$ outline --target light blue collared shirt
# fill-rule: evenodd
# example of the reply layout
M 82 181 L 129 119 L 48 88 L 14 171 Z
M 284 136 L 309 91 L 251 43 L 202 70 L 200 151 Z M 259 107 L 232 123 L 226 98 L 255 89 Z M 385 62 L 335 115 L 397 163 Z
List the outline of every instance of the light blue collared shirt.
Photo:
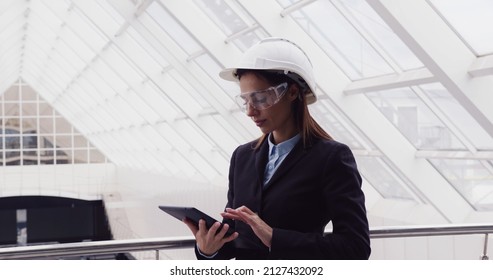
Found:
M 264 185 L 266 185 L 269 181 L 282 162 L 298 142 L 301 137 L 300 134 L 298 134 L 291 138 L 287 140 L 276 145 L 271 142 L 271 138 L 272 134 L 268 135 L 269 153 L 269 158 L 266 167 L 264 175 Z

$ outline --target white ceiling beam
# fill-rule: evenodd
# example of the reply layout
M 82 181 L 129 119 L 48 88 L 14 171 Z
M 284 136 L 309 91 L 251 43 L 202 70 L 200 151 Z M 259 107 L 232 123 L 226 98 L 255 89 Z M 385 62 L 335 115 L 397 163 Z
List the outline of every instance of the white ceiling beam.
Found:
M 493 55 L 487 55 L 489 56 L 480 57 L 475 60 L 469 69 L 469 74 L 474 77 L 478 77 L 490 75 L 493 75 Z
M 437 82 L 437 79 L 432 75 L 428 69 L 422 68 L 421 69 L 417 69 L 406 71 L 402 73 L 375 77 L 356 81 L 353 82 L 346 87 L 343 92 L 346 94 L 354 94 L 370 92 L 377 91 L 382 91 L 396 88 L 409 87 L 429 83 Z
M 457 159 L 488 160 L 493 160 L 493 151 L 478 151 L 474 152 L 466 151 L 416 151 L 416 158 L 423 158 L 446 159 Z
M 415 159 L 416 149 L 409 142 L 383 115 L 365 95 L 348 95 L 343 93 L 350 83 L 348 78 L 311 37 L 290 17 L 280 17 L 282 9 L 276 0 L 251 0 L 239 2 L 259 23 L 269 34 L 295 40 L 312 58 L 316 78 L 320 87 L 325 91 L 334 102 L 382 152 L 419 190 L 448 221 L 455 222 L 462 222 L 473 209 L 450 185 L 426 159 Z
M 435 11 L 426 0 L 365 0 L 373 8 L 396 34 L 422 62 L 443 85 L 464 107 L 486 132 L 493 136 L 493 111 L 491 107 L 493 100 L 491 93 L 493 86 L 493 77 L 485 77 L 481 79 L 476 79 L 469 74 L 469 69 L 476 61 L 476 57 L 457 35 Z

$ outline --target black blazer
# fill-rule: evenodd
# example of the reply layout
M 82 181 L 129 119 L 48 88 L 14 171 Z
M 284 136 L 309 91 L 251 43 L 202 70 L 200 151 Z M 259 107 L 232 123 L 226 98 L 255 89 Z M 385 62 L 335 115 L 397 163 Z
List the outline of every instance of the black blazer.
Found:
M 271 249 L 267 248 L 254 233 L 249 226 L 239 221 L 224 220 L 239 233 L 239 237 L 232 242 L 225 244 L 214 258 L 223 259 L 368 259 L 370 254 L 369 229 L 364 201 L 364 195 L 361 189 L 361 179 L 352 153 L 346 145 L 333 141 L 316 139 L 305 149 L 301 140 L 286 157 L 265 187 L 263 183 L 265 167 L 268 160 L 268 141 L 264 141 L 258 150 L 253 149 L 256 141 L 239 146 L 233 153 L 230 165 L 228 198 L 227 207 L 236 208 L 245 205 L 260 216 L 273 230 Z M 332 222 L 333 232 L 325 236 L 323 232 L 328 222 Z M 196 251 L 197 258 L 204 259 L 200 254 Z

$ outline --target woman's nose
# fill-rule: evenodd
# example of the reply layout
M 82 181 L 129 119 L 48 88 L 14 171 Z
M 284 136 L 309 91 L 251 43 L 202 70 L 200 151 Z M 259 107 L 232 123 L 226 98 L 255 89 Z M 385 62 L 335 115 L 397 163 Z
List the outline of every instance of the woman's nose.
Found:
M 247 104 L 245 106 L 245 111 L 248 117 L 249 116 L 254 116 L 258 111 L 249 103 L 251 102 L 247 102 Z

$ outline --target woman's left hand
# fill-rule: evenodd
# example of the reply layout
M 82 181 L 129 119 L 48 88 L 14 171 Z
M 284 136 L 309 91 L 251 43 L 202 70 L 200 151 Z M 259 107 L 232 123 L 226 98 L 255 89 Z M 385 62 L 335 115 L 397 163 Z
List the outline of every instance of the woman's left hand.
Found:
M 257 236 L 262 241 L 264 245 L 270 248 L 271 247 L 272 237 L 273 231 L 271 227 L 267 224 L 255 213 L 245 206 L 242 206 L 236 209 L 228 208 L 225 209 L 225 212 L 221 213 L 222 217 L 227 219 L 231 219 L 241 221 L 249 225 Z

